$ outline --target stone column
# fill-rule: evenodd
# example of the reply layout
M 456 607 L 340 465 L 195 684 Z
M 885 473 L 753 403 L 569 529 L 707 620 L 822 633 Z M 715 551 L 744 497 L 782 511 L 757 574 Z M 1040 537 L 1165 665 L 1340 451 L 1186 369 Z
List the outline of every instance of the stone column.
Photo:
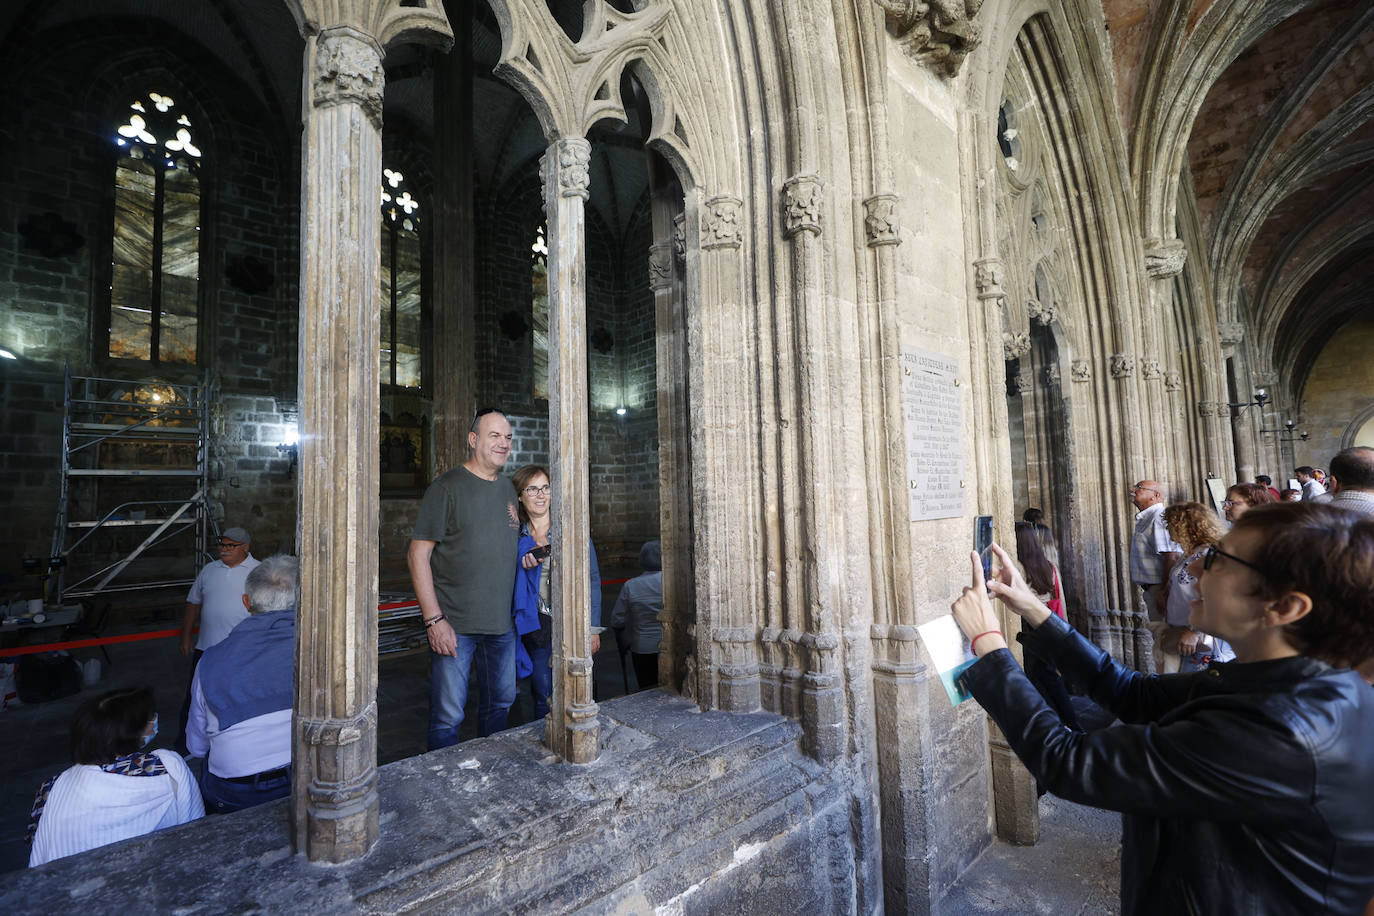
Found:
M 467 433 L 476 408 L 475 355 L 475 293 L 472 109 L 471 16 L 464 5 L 459 15 L 450 17 L 455 29 L 455 45 L 451 54 L 434 57 L 434 166 L 435 188 L 430 225 L 434 253 L 432 274 L 433 370 L 429 383 L 433 392 L 434 428 L 434 475 L 459 465 L 467 456 Z
M 300 453 L 297 541 L 302 565 L 298 614 L 291 816 L 293 845 L 315 862 L 345 862 L 367 853 L 378 837 L 378 799 L 376 789 L 376 662 L 379 380 L 378 376 L 380 235 L 377 192 L 381 184 L 382 47 L 372 36 L 348 27 L 332 27 L 306 39 L 302 184 L 299 375 Z
M 554 610 L 553 694 L 546 732 L 549 747 L 573 764 L 595 760 L 599 749 L 598 705 L 593 701 L 589 622 L 590 586 L 584 571 L 589 568 L 588 411 L 586 338 L 585 205 L 588 196 L 590 143 L 580 136 L 555 139 L 540 161 L 548 229 L 550 463 L 553 509 L 551 537 L 557 548 L 553 578 Z

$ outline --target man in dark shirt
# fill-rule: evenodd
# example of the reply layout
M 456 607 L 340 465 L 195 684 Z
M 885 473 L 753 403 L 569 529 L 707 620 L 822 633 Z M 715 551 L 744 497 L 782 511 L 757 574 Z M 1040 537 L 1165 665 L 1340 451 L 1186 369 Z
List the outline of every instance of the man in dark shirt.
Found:
M 479 732 L 484 736 L 503 730 L 516 693 L 515 636 L 511 614 L 519 526 L 514 490 L 509 480 L 499 474 L 511 451 L 512 430 L 503 412 L 486 407 L 475 415 L 468 437 L 472 456 L 462 465 L 436 478 L 424 495 L 408 552 L 408 564 L 431 648 L 429 750 L 456 744 L 466 705 L 470 669 L 476 671 L 479 694 Z

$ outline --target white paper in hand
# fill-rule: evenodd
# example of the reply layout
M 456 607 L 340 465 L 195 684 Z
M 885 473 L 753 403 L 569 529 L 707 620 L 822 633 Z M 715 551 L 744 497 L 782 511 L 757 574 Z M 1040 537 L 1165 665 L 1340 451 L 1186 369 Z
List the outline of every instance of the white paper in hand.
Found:
M 972 697 L 960 687 L 957 681 L 962 672 L 976 661 L 962 633 L 951 615 L 945 615 L 916 627 L 933 666 L 940 675 L 941 681 L 952 704 L 956 705 Z

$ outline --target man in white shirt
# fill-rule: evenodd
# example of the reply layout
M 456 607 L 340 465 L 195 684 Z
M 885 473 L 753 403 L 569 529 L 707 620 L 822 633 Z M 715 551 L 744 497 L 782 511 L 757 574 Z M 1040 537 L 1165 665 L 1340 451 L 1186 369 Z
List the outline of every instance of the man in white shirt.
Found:
M 194 676 L 187 742 L 191 756 L 204 758 L 201 786 L 207 812 L 225 813 L 286 796 L 290 792 L 291 724 L 294 693 L 294 638 L 299 566 L 295 557 L 278 555 L 261 563 L 249 574 L 242 602 L 250 614 L 220 642 L 206 651 Z
M 175 744 L 179 752 L 186 753 L 185 734 L 191 698 L 189 686 L 204 651 L 222 640 L 237 624 L 248 616 L 243 606 L 244 584 L 248 575 L 260 562 L 250 554 L 251 536 L 243 527 L 230 527 L 219 537 L 217 547 L 220 559 L 202 567 L 188 595 L 183 615 L 180 639 L 181 654 L 191 659 L 187 690 L 180 715 L 178 735 Z M 199 634 L 193 633 L 198 622 L 200 626 Z
M 1315 477 L 1315 469 L 1310 466 L 1304 466 L 1295 469 L 1294 475 L 1301 487 L 1302 493 L 1302 499 L 1308 501 L 1315 500 L 1326 493 L 1326 487 Z

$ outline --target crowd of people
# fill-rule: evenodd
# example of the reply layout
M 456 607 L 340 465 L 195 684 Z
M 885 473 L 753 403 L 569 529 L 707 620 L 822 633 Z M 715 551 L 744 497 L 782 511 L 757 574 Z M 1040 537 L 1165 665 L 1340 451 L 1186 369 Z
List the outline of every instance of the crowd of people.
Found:
M 1229 487 L 1219 513 L 1198 501 L 1167 502 L 1165 484 L 1144 479 L 1129 491 L 1138 513 L 1129 550 L 1130 571 L 1155 638 L 1156 674 L 1133 671 L 1077 633 L 1050 602 L 1062 595 L 1057 575 L 1049 579 L 1029 523 L 1017 524 L 1018 563 L 994 544 L 998 565 L 988 577 L 979 553 L 971 554 L 971 583 L 951 605 L 976 659 L 959 680 L 989 714 L 1039 785 L 1063 798 L 1123 813 L 1121 911 L 1124 915 L 1185 912 L 1369 914 L 1374 906 L 1374 713 L 1374 449 L 1356 446 L 1333 457 L 1329 474 L 1308 466 L 1295 469 L 1294 497 L 1284 498 L 1264 476 Z M 1065 696 L 1066 685 L 1117 717 L 1110 727 L 1084 731 Z M 1024 672 L 1009 650 L 993 601 L 1020 616 Z
M 189 662 L 188 685 L 173 749 L 146 750 L 159 726 L 151 688 L 111 691 L 81 705 L 69 725 L 72 767 L 41 785 L 30 816 L 30 866 L 217 813 L 229 813 L 290 794 L 295 628 L 300 573 L 295 557 L 279 555 L 260 561 L 252 556 L 250 532 L 231 526 L 216 541 L 219 558 L 203 567 L 190 590 L 182 618 L 180 649 Z M 469 434 L 470 459 L 435 480 L 422 499 L 407 558 L 430 649 L 430 750 L 457 743 L 472 675 L 476 677 L 479 735 L 504 730 L 520 679 L 528 679 L 537 719 L 547 715 L 553 688 L 553 576 L 565 567 L 551 538 L 552 508 L 549 472 L 540 465 L 525 465 L 507 479 L 499 474 L 510 454 L 511 428 L 502 411 L 484 408 L 474 417 Z M 661 551 L 656 539 L 640 549 L 642 574 L 624 583 L 611 622 L 631 657 L 640 690 L 657 685 L 662 597 Z M 592 655 L 600 649 L 601 578 L 594 546 L 589 543 L 587 569 L 569 573 L 588 576 L 587 618 Z

